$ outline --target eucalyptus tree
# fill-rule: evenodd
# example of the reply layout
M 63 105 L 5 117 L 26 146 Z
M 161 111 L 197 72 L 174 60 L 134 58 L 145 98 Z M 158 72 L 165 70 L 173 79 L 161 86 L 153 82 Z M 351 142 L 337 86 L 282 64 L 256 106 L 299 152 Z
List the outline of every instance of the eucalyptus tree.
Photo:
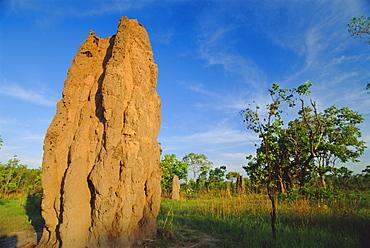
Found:
M 226 166 L 221 166 L 210 170 L 209 172 L 208 181 L 208 185 L 212 188 L 218 188 L 225 179 L 226 170 Z
M 228 172 L 226 175 L 226 179 L 233 183 L 237 180 L 236 179 L 240 176 L 240 173 L 238 172 Z
M 17 189 L 17 186 L 15 178 L 17 177 L 17 171 L 20 166 L 24 166 L 19 164 L 19 159 L 15 155 L 12 159 L 8 160 L 7 164 L 1 166 L 0 174 L 0 178 L 2 186 L 2 194 L 6 194 L 10 191 Z
M 36 169 L 30 169 L 27 165 L 21 164 L 19 159 L 15 156 L 5 164 L 0 164 L 0 189 L 1 187 L 0 196 L 7 195 L 12 192 L 18 192 L 35 193 L 41 190 L 41 174 L 42 170 L 40 168 Z
M 314 168 L 319 175 L 321 180 L 321 184 L 323 188 L 326 188 L 325 177 L 325 173 L 331 172 L 335 165 L 339 163 L 354 162 L 359 162 L 358 158 L 363 154 L 366 147 L 364 141 L 360 140 L 362 136 L 359 126 L 364 120 L 362 115 L 346 107 L 338 109 L 334 106 L 331 106 L 318 116 L 323 124 L 322 132 L 323 142 L 318 146 L 315 158 L 315 166 Z
M 361 39 L 367 37 L 368 40 L 364 42 L 370 44 L 370 16 L 368 17 L 364 16 L 366 15 L 360 15 L 362 16 L 352 18 L 349 24 L 347 24 L 348 30 L 348 31 L 353 38 L 359 38 Z
M 187 178 L 187 164 L 183 162 L 176 159 L 176 155 L 174 154 L 165 154 L 163 159 L 161 160 L 160 165 L 162 169 L 162 180 L 161 182 L 162 190 L 170 191 L 172 188 L 172 182 L 174 175 L 176 175 L 180 178 L 178 179 L 182 179 L 186 180 Z
M 246 128 L 251 130 L 258 134 L 260 139 L 260 144 L 257 144 L 256 157 L 249 163 L 249 167 L 245 168 L 248 174 L 249 169 L 256 169 L 257 173 L 255 174 L 267 188 L 267 193 L 271 202 L 272 209 L 271 214 L 271 225 L 273 237 L 276 238 L 276 228 L 275 228 L 277 208 L 277 197 L 278 189 L 283 184 L 282 175 L 282 167 L 284 160 L 283 154 L 280 152 L 279 139 L 284 131 L 284 123 L 281 115 L 282 111 L 281 105 L 285 104 L 292 108 L 296 105 L 296 95 L 309 95 L 312 82 L 307 82 L 297 88 L 287 89 L 289 88 L 281 89 L 277 83 L 272 83 L 272 89 L 269 90 L 272 102 L 266 105 L 266 114 L 260 114 L 260 107 L 256 105 L 241 111 Z
M 363 154 L 366 147 L 364 141 L 360 140 L 362 135 L 358 126 L 363 120 L 362 115 L 346 107 L 339 109 L 334 106 L 325 109 L 323 113 L 318 113 L 315 102 L 311 101 L 311 107 L 304 106 L 304 102 L 302 100 L 302 107 L 299 113 L 299 117 L 289 123 L 289 127 L 286 129 L 285 134 L 281 139 L 283 139 L 283 143 L 289 147 L 286 151 L 289 163 L 289 172 L 292 176 L 287 179 L 296 178 L 299 182 L 300 187 L 304 187 L 308 178 L 312 177 L 314 173 L 318 174 L 322 188 L 326 188 L 325 178 L 325 174 L 330 171 L 340 162 L 344 163 L 349 161 L 358 162 L 358 158 Z
M 361 16 L 352 18 L 349 24 L 347 24 L 348 30 L 348 31 L 353 38 L 361 38 L 359 39 L 365 38 L 365 43 L 368 43 L 370 46 L 370 16 L 366 17 L 365 15 L 361 15 Z M 368 82 L 366 86 L 366 91 L 367 89 L 369 94 L 370 92 L 370 83 Z M 367 41 L 366 39 L 365 37 L 367 37 Z
M 309 178 L 316 173 L 320 175 L 322 187 L 325 187 L 324 175 L 333 168 L 337 162 L 358 161 L 357 158 L 362 155 L 366 147 L 364 141 L 360 141 L 361 133 L 357 125 L 363 122 L 362 115 L 345 107 L 338 110 L 335 106 L 325 109 L 323 113 L 319 113 L 315 102 L 310 99 L 310 104 L 306 105 L 304 100 L 300 99 L 301 105 L 297 118 L 285 126 L 282 116 L 281 104 L 285 104 L 289 107 L 295 107 L 298 95 L 309 95 L 309 89 L 313 83 L 307 82 L 297 88 L 287 89 L 281 89 L 278 84 L 273 84 L 271 90 L 269 90 L 272 102 L 267 105 L 266 114 L 260 114 L 260 107 L 256 105 L 254 109 L 248 108 L 242 111 L 242 115 L 247 128 L 259 134 L 260 142 L 257 146 L 255 157 L 247 156 L 250 161 L 247 166 L 243 167 L 255 185 L 266 185 L 268 195 L 272 205 L 271 218 L 271 225 L 274 238 L 276 238 L 276 232 L 275 228 L 277 204 L 277 193 L 284 193 L 289 189 L 294 188 L 298 180 L 300 188 L 304 187 Z
M 202 154 L 188 153 L 190 154 L 185 154 L 185 155 L 182 160 L 185 164 L 187 164 L 189 170 L 193 172 L 193 177 L 194 181 L 198 178 L 199 174 L 203 172 L 208 172 L 210 169 L 213 163 L 210 161 L 208 159 L 206 155 Z
M 306 182 L 317 174 L 320 179 L 321 186 L 326 189 L 325 174 L 329 172 L 340 162 L 358 162 L 358 158 L 363 154 L 366 147 L 364 141 L 360 140 L 362 135 L 358 126 L 363 120 L 362 115 L 346 107 L 339 109 L 334 106 L 325 109 L 323 113 L 319 113 L 316 107 L 316 103 L 310 99 L 310 106 L 306 106 L 301 98 L 302 106 L 298 113 L 298 118 L 289 122 L 288 126 L 281 129 L 277 132 L 274 141 L 274 150 L 269 150 L 275 154 L 277 165 L 274 170 L 279 192 L 285 193 L 287 189 L 295 188 L 297 181 L 301 188 L 305 186 Z M 244 168 L 252 180 L 259 185 L 268 175 L 268 173 L 261 164 L 261 157 L 256 156 L 250 163 Z M 257 154 L 265 149 L 262 146 L 257 149 Z

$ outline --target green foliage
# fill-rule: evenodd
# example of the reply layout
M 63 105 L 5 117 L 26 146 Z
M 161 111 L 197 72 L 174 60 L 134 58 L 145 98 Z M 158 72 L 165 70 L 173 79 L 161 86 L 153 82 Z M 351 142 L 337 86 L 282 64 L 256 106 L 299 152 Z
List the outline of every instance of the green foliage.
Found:
M 257 109 L 253 110 L 248 109 L 243 112 L 247 128 L 259 133 L 261 144 L 257 147 L 256 156 L 246 158 L 251 161 L 244 168 L 255 187 L 265 184 L 275 187 L 280 193 L 284 193 L 288 190 L 295 188 L 298 183 L 302 189 L 308 181 L 320 177 L 321 187 L 326 188 L 325 174 L 329 173 L 338 162 L 358 162 L 358 157 L 364 154 L 365 142 L 360 140 L 361 134 L 358 124 L 364 122 L 362 115 L 345 107 L 338 110 L 335 106 L 325 109 L 322 114 L 317 111 L 315 102 L 310 101 L 310 106 L 306 106 L 301 98 L 302 105 L 298 113 L 298 118 L 290 122 L 285 126 L 280 114 L 282 113 L 279 109 L 281 103 L 285 102 L 291 107 L 295 105 L 293 93 L 308 94 L 310 83 L 291 90 L 280 89 L 277 84 L 273 84 L 273 89 L 269 90 L 272 97 L 273 103 L 267 105 L 268 115 L 262 119 Z
M 27 165 L 21 164 L 16 155 L 5 164 L 0 164 L 0 185 L 1 189 L 0 196 L 4 196 L 10 193 L 18 192 L 18 193 L 22 192 L 27 193 L 34 193 L 41 190 L 41 175 L 42 169 L 31 169 L 27 168 Z
M 299 112 L 299 118 L 291 122 L 281 138 L 281 142 L 285 149 L 287 165 L 286 172 L 290 174 L 289 176 L 298 179 L 301 187 L 304 187 L 306 182 L 317 175 L 321 178 L 321 187 L 326 188 L 324 176 L 334 168 L 334 166 L 340 162 L 344 163 L 349 161 L 358 162 L 357 158 L 363 154 L 366 147 L 365 142 L 360 140 L 361 136 L 361 132 L 357 125 L 363 122 L 362 115 L 345 107 L 345 108 L 338 109 L 334 106 L 325 109 L 323 113 L 318 113 L 315 104 L 311 101 L 312 108 L 308 107 L 304 107 L 302 101 L 302 108 Z
M 370 165 L 367 165 L 365 169 L 361 171 L 366 174 L 364 175 L 366 176 L 370 176 Z
M 176 159 L 176 155 L 174 154 L 170 154 L 172 155 L 165 154 L 164 157 L 160 163 L 160 165 L 162 169 L 162 180 L 161 182 L 162 190 L 169 191 L 171 191 L 172 187 L 172 182 L 174 175 L 176 175 L 180 178 L 178 179 L 182 179 L 186 180 L 187 178 L 187 164 L 183 162 Z
M 279 204 L 283 204 L 281 203 L 285 202 L 291 203 L 297 200 L 300 196 L 298 190 L 294 189 L 288 189 L 286 193 L 280 193 L 278 194 L 278 198 Z
M 368 17 L 364 16 L 366 15 L 360 15 L 362 16 L 352 18 L 350 23 L 348 25 L 347 23 L 348 29 L 348 31 L 353 38 L 358 38 L 362 39 L 363 38 L 368 37 L 368 40 L 364 42 L 370 44 L 370 16 Z
M 226 168 L 226 166 L 222 166 L 218 167 L 214 168 L 216 169 L 212 169 L 209 171 L 209 175 L 207 181 L 207 188 L 210 189 L 216 189 L 220 187 L 225 180 Z
M 228 172 L 226 175 L 226 179 L 232 181 L 230 182 L 235 182 L 235 181 L 240 174 L 239 172 Z
M 280 113 L 282 113 L 281 106 L 284 103 L 293 108 L 296 105 L 297 95 L 306 95 L 310 94 L 309 88 L 312 86 L 312 82 L 307 82 L 297 88 L 287 89 L 289 88 L 281 89 L 278 84 L 274 83 L 269 91 L 271 97 L 272 103 L 266 105 L 267 115 L 261 115 L 259 112 L 260 107 L 257 106 L 253 109 L 251 108 L 241 111 L 246 128 L 258 133 L 261 140 L 256 152 L 256 157 L 251 160 L 248 164 L 248 166 L 243 167 L 254 182 L 255 185 L 265 184 L 269 187 L 277 187 L 281 181 L 281 167 L 284 166 L 284 157 L 280 156 L 284 154 L 284 152 L 279 145 L 279 137 L 281 137 L 284 132 L 284 123 Z
M 352 18 L 350 23 L 348 25 L 347 23 L 348 31 L 353 38 L 361 38 L 359 39 L 365 38 L 365 44 L 366 43 L 370 44 L 370 16 L 366 17 L 365 15 L 361 15 L 361 16 Z M 368 82 L 365 89 L 366 89 L 368 94 L 370 94 L 370 83 Z M 366 40 L 367 36 L 368 40 Z
M 273 237 L 276 238 L 277 205 L 281 199 L 288 198 L 297 195 L 290 192 L 295 192 L 296 183 L 299 183 L 300 188 L 304 188 L 307 182 L 319 174 L 322 189 L 326 189 L 325 174 L 331 170 L 338 161 L 343 162 L 351 161 L 356 162 L 358 157 L 363 154 L 366 147 L 364 141 L 359 140 L 361 133 L 357 125 L 363 122 L 362 115 L 347 108 L 338 109 L 334 106 L 327 109 L 322 113 L 317 112 L 316 103 L 310 100 L 310 106 L 306 106 L 303 99 L 300 99 L 301 107 L 298 113 L 298 118 L 292 121 L 285 127 L 282 115 L 282 103 L 286 104 L 291 108 L 295 106 L 298 95 L 310 95 L 309 89 L 313 83 L 307 82 L 297 88 L 287 89 L 280 88 L 275 82 L 269 90 L 272 102 L 266 105 L 267 115 L 261 115 L 258 107 L 244 109 L 241 113 L 247 128 L 259 134 L 260 144 L 256 144 L 256 157 L 247 157 L 250 161 L 244 168 L 255 187 L 262 185 L 267 186 L 267 193 L 271 202 L 271 224 Z
M 213 163 L 209 161 L 206 155 L 202 154 L 188 153 L 190 154 L 185 154 L 185 155 L 182 160 L 183 162 L 187 164 L 189 170 L 193 172 L 193 179 L 196 180 L 199 176 L 204 177 L 204 173 L 205 175 L 210 170 L 211 166 Z

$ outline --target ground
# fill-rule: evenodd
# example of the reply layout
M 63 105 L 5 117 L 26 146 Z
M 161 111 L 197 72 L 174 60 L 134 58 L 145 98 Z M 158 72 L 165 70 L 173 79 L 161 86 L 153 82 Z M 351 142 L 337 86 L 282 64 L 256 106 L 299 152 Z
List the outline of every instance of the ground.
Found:
M 177 236 L 176 241 L 169 242 L 168 248 L 189 248 L 212 247 L 217 247 L 216 244 L 219 240 L 205 233 L 195 230 L 190 230 L 180 230 Z M 41 232 L 37 234 L 34 230 L 30 228 L 30 229 L 13 232 L 0 239 L 0 247 L 5 248 L 13 248 L 17 247 L 28 248 L 34 248 L 37 242 L 37 238 L 41 236 Z M 148 247 L 161 247 L 159 243 L 153 242 L 154 243 L 147 246 Z
M 38 234 L 40 238 L 41 233 L 36 233 L 33 228 L 29 228 L 31 229 L 21 230 L 10 233 L 4 237 L 3 236 L 0 240 L 0 247 L 5 248 L 12 248 L 16 247 L 29 248 L 34 247 L 37 242 L 37 236 Z

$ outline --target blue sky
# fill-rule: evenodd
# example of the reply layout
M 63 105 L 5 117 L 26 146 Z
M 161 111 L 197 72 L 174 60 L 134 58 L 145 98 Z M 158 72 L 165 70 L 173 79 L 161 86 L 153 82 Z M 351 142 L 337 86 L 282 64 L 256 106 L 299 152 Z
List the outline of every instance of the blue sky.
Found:
M 35 168 L 41 167 L 43 139 L 46 131 L 55 113 L 56 102 L 60 100 L 64 81 L 74 55 L 91 30 L 103 38 L 115 34 L 119 18 L 123 16 L 138 20 L 148 31 L 159 72 L 157 89 L 162 101 L 162 125 L 158 140 L 162 144 L 165 154 L 175 153 L 179 159 L 189 152 L 205 154 L 217 166 L 226 165 L 229 171 L 243 172 L 242 166 L 246 164 L 245 156 L 255 152 L 256 135 L 245 129 L 239 111 L 246 108 L 248 103 L 255 101 L 261 106 L 265 106 L 269 101 L 268 90 L 273 82 L 285 87 L 296 87 L 308 80 L 313 81 L 311 98 L 317 102 L 319 112 L 334 104 L 339 108 L 346 106 L 363 114 L 366 120 L 361 126 L 364 140 L 370 145 L 370 95 L 363 89 L 370 78 L 370 46 L 362 41 L 349 37 L 346 25 L 353 16 L 370 15 L 370 8 L 368 0 L 307 1 L 303 0 L 193 1 L 180 0 L 164 1 L 145 0 L 125 1 L 70 1 L 2 0 L 0 4 L 1 13 L 0 22 L 0 134 L 4 142 L 0 152 L 0 161 L 4 163 L 16 154 L 23 163 Z M 348 163 L 347 167 L 358 173 L 370 162 L 370 151 L 368 148 L 358 164 Z M 290 111 L 287 119 L 294 119 L 294 113 Z

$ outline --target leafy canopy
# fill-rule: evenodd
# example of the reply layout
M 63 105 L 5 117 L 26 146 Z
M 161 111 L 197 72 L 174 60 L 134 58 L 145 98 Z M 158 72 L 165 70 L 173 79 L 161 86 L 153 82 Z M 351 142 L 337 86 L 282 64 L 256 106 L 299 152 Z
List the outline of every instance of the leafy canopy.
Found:
M 366 43 L 370 44 L 370 16 L 368 17 L 364 16 L 366 15 L 360 15 L 362 16 L 352 18 L 350 23 L 348 25 L 347 23 L 348 29 L 348 31 L 353 38 L 361 38 L 359 39 L 365 38 L 365 43 Z
M 202 176 L 210 170 L 211 166 L 213 163 L 209 161 L 206 155 L 202 154 L 188 153 L 190 154 L 185 154 L 185 155 L 182 160 L 185 164 L 187 164 L 189 170 L 193 172 L 193 179 L 196 180 L 199 175 Z
M 187 164 L 183 162 L 176 159 L 176 155 L 174 154 L 165 154 L 163 159 L 160 163 L 160 165 L 162 169 L 162 183 L 161 181 L 162 190 L 170 191 L 172 188 L 172 182 L 174 175 L 176 175 L 180 178 L 178 179 L 182 179 L 186 180 L 187 178 Z

